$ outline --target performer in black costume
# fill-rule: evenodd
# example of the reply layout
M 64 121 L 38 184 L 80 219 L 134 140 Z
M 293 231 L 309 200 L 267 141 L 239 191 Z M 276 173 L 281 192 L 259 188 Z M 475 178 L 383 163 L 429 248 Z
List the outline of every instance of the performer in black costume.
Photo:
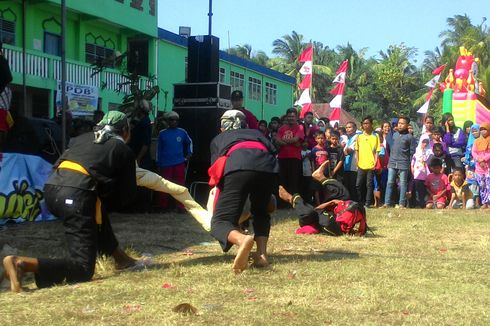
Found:
M 219 192 L 215 199 L 215 208 L 211 223 L 211 234 L 219 241 L 223 251 L 227 252 L 233 244 L 238 246 L 238 251 L 233 264 L 233 269 L 237 274 L 248 268 L 248 258 L 254 244 L 254 239 L 257 244 L 257 251 L 254 256 L 254 264 L 258 267 L 264 267 L 268 265 L 267 254 L 267 245 L 270 229 L 270 216 L 267 210 L 271 197 L 272 192 L 277 183 L 277 176 L 279 168 L 275 157 L 276 151 L 272 143 L 257 130 L 246 129 L 246 119 L 244 114 L 237 110 L 227 110 L 221 118 L 221 128 L 222 132 L 211 141 L 211 167 L 209 171 L 212 185 L 216 185 Z M 250 195 L 251 207 L 251 213 L 253 217 L 254 237 L 241 233 L 238 223 L 245 201 Z
M 137 262 L 120 249 L 107 215 L 107 208 L 131 203 L 136 193 L 135 156 L 126 144 L 130 136 L 128 121 L 124 113 L 110 110 L 99 123 L 96 133 L 87 133 L 73 139 L 70 148 L 64 152 L 54 166 L 54 170 L 46 183 L 44 190 L 45 199 L 49 210 L 63 222 L 68 250 L 68 257 L 61 259 L 49 259 L 13 256 L 6 256 L 3 261 L 6 277 L 10 279 L 12 292 L 21 292 L 22 275 L 27 271 L 35 274 L 36 285 L 40 288 L 52 286 L 64 282 L 72 283 L 90 281 L 94 273 L 97 253 L 114 256 L 117 269 L 123 269 L 133 265 Z
M 325 168 L 329 165 L 329 161 L 325 161 L 318 169 L 313 172 L 312 176 L 314 180 L 321 184 L 324 194 L 324 198 L 322 198 L 322 204 L 316 207 L 314 207 L 306 202 L 304 200 L 299 194 L 290 194 L 284 187 L 280 186 L 278 193 L 280 198 L 291 204 L 299 218 L 299 222 L 300 228 L 307 226 L 311 226 L 317 231 L 321 230 L 320 221 L 323 211 L 328 210 L 337 205 L 339 201 L 351 200 L 349 192 L 343 184 L 335 179 L 327 179 L 325 176 Z

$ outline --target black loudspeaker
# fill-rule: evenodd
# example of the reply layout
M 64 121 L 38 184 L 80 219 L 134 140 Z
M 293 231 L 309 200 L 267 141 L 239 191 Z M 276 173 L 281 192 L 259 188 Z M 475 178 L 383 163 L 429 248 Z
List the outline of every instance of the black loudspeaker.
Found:
M 219 82 L 219 38 L 208 35 L 203 36 L 193 36 L 188 38 L 188 72 L 187 81 L 188 83 L 209 82 Z
M 225 111 L 224 109 L 212 109 L 195 107 L 197 108 L 187 108 L 183 109 L 175 108 L 175 110 L 179 115 L 180 119 L 179 123 L 179 127 L 185 129 L 191 138 L 193 143 L 193 154 L 189 162 L 186 178 L 186 182 L 188 185 L 196 181 L 208 181 L 209 178 L 207 172 L 210 165 L 210 145 L 211 141 L 220 131 L 220 118 Z

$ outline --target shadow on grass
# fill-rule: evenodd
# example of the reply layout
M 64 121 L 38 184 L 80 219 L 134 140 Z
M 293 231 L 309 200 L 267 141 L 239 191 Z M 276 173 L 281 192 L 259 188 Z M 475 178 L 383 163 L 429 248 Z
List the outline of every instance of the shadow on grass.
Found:
M 339 250 L 333 250 L 331 251 L 304 251 L 304 254 L 295 253 L 289 254 L 272 254 L 268 257 L 272 264 L 280 264 L 294 262 L 323 262 L 348 259 L 359 259 L 359 254 L 355 252 Z M 225 255 L 210 255 L 202 257 L 192 258 L 188 260 L 178 262 L 178 264 L 183 266 L 206 265 L 210 265 L 218 263 L 229 263 L 234 259 L 234 255 Z M 300 250 L 295 252 L 301 252 Z

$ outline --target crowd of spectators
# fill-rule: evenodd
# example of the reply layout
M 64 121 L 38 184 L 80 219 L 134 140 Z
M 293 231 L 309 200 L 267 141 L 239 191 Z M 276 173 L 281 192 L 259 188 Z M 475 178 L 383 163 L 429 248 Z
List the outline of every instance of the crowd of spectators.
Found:
M 278 157 L 280 168 L 280 182 L 291 194 L 300 193 L 305 200 L 313 204 L 320 204 L 322 200 L 321 188 L 312 180 L 311 173 L 327 160 L 326 177 L 335 179 L 343 183 L 349 191 L 352 199 L 369 208 L 384 208 L 388 207 L 407 208 L 463 208 L 467 209 L 478 208 L 486 209 L 490 207 L 490 123 L 475 124 L 470 121 L 465 122 L 462 128 L 455 125 L 453 115 L 445 112 L 437 123 L 432 115 L 424 117 L 419 135 L 414 135 L 414 123 L 407 116 L 401 116 L 376 125 L 370 116 L 363 117 L 359 127 L 353 120 L 341 125 L 331 126 L 327 118 L 315 118 L 312 112 L 306 113 L 303 119 L 299 119 L 296 109 L 291 108 L 281 117 L 274 117 L 268 122 L 264 120 L 259 121 L 259 130 L 272 141 L 278 150 Z

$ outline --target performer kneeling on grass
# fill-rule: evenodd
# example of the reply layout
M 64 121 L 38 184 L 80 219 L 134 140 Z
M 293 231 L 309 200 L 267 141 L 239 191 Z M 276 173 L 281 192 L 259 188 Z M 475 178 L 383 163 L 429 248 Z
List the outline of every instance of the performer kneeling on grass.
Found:
M 6 256 L 3 261 L 6 277 L 10 280 L 12 292 L 21 292 L 22 275 L 27 271 L 35 274 L 36 285 L 40 288 L 52 286 L 64 282 L 73 283 L 90 281 L 94 273 L 97 253 L 114 256 L 117 269 L 124 269 L 135 265 L 137 261 L 126 254 L 119 246 L 108 218 L 106 206 L 130 204 L 136 193 L 136 168 L 134 155 L 126 143 L 130 136 L 128 121 L 125 114 L 117 111 L 109 111 L 99 123 L 95 134 L 87 133 L 75 138 L 69 150 L 65 151 L 54 166 L 55 169 L 46 183 L 44 190 L 47 207 L 54 215 L 63 220 L 68 251 L 68 257 L 61 259 L 48 259 L 14 256 Z
M 215 208 L 211 223 L 211 235 L 219 241 L 224 252 L 228 251 L 232 245 L 238 245 L 238 250 L 233 265 L 234 273 L 239 273 L 248 268 L 248 260 L 255 241 L 257 245 L 257 251 L 254 255 L 254 266 L 259 267 L 268 266 L 267 251 L 267 244 L 270 231 L 270 216 L 267 210 L 273 189 L 276 184 L 279 167 L 275 156 L 276 151 L 272 143 L 257 130 L 247 129 L 245 115 L 237 110 L 227 110 L 221 118 L 221 129 L 222 133 L 213 139 L 210 146 L 211 151 L 210 186 L 217 186 L 218 193 L 215 198 Z M 251 206 L 250 210 L 253 217 L 254 237 L 241 233 L 238 222 L 247 198 L 250 198 Z

